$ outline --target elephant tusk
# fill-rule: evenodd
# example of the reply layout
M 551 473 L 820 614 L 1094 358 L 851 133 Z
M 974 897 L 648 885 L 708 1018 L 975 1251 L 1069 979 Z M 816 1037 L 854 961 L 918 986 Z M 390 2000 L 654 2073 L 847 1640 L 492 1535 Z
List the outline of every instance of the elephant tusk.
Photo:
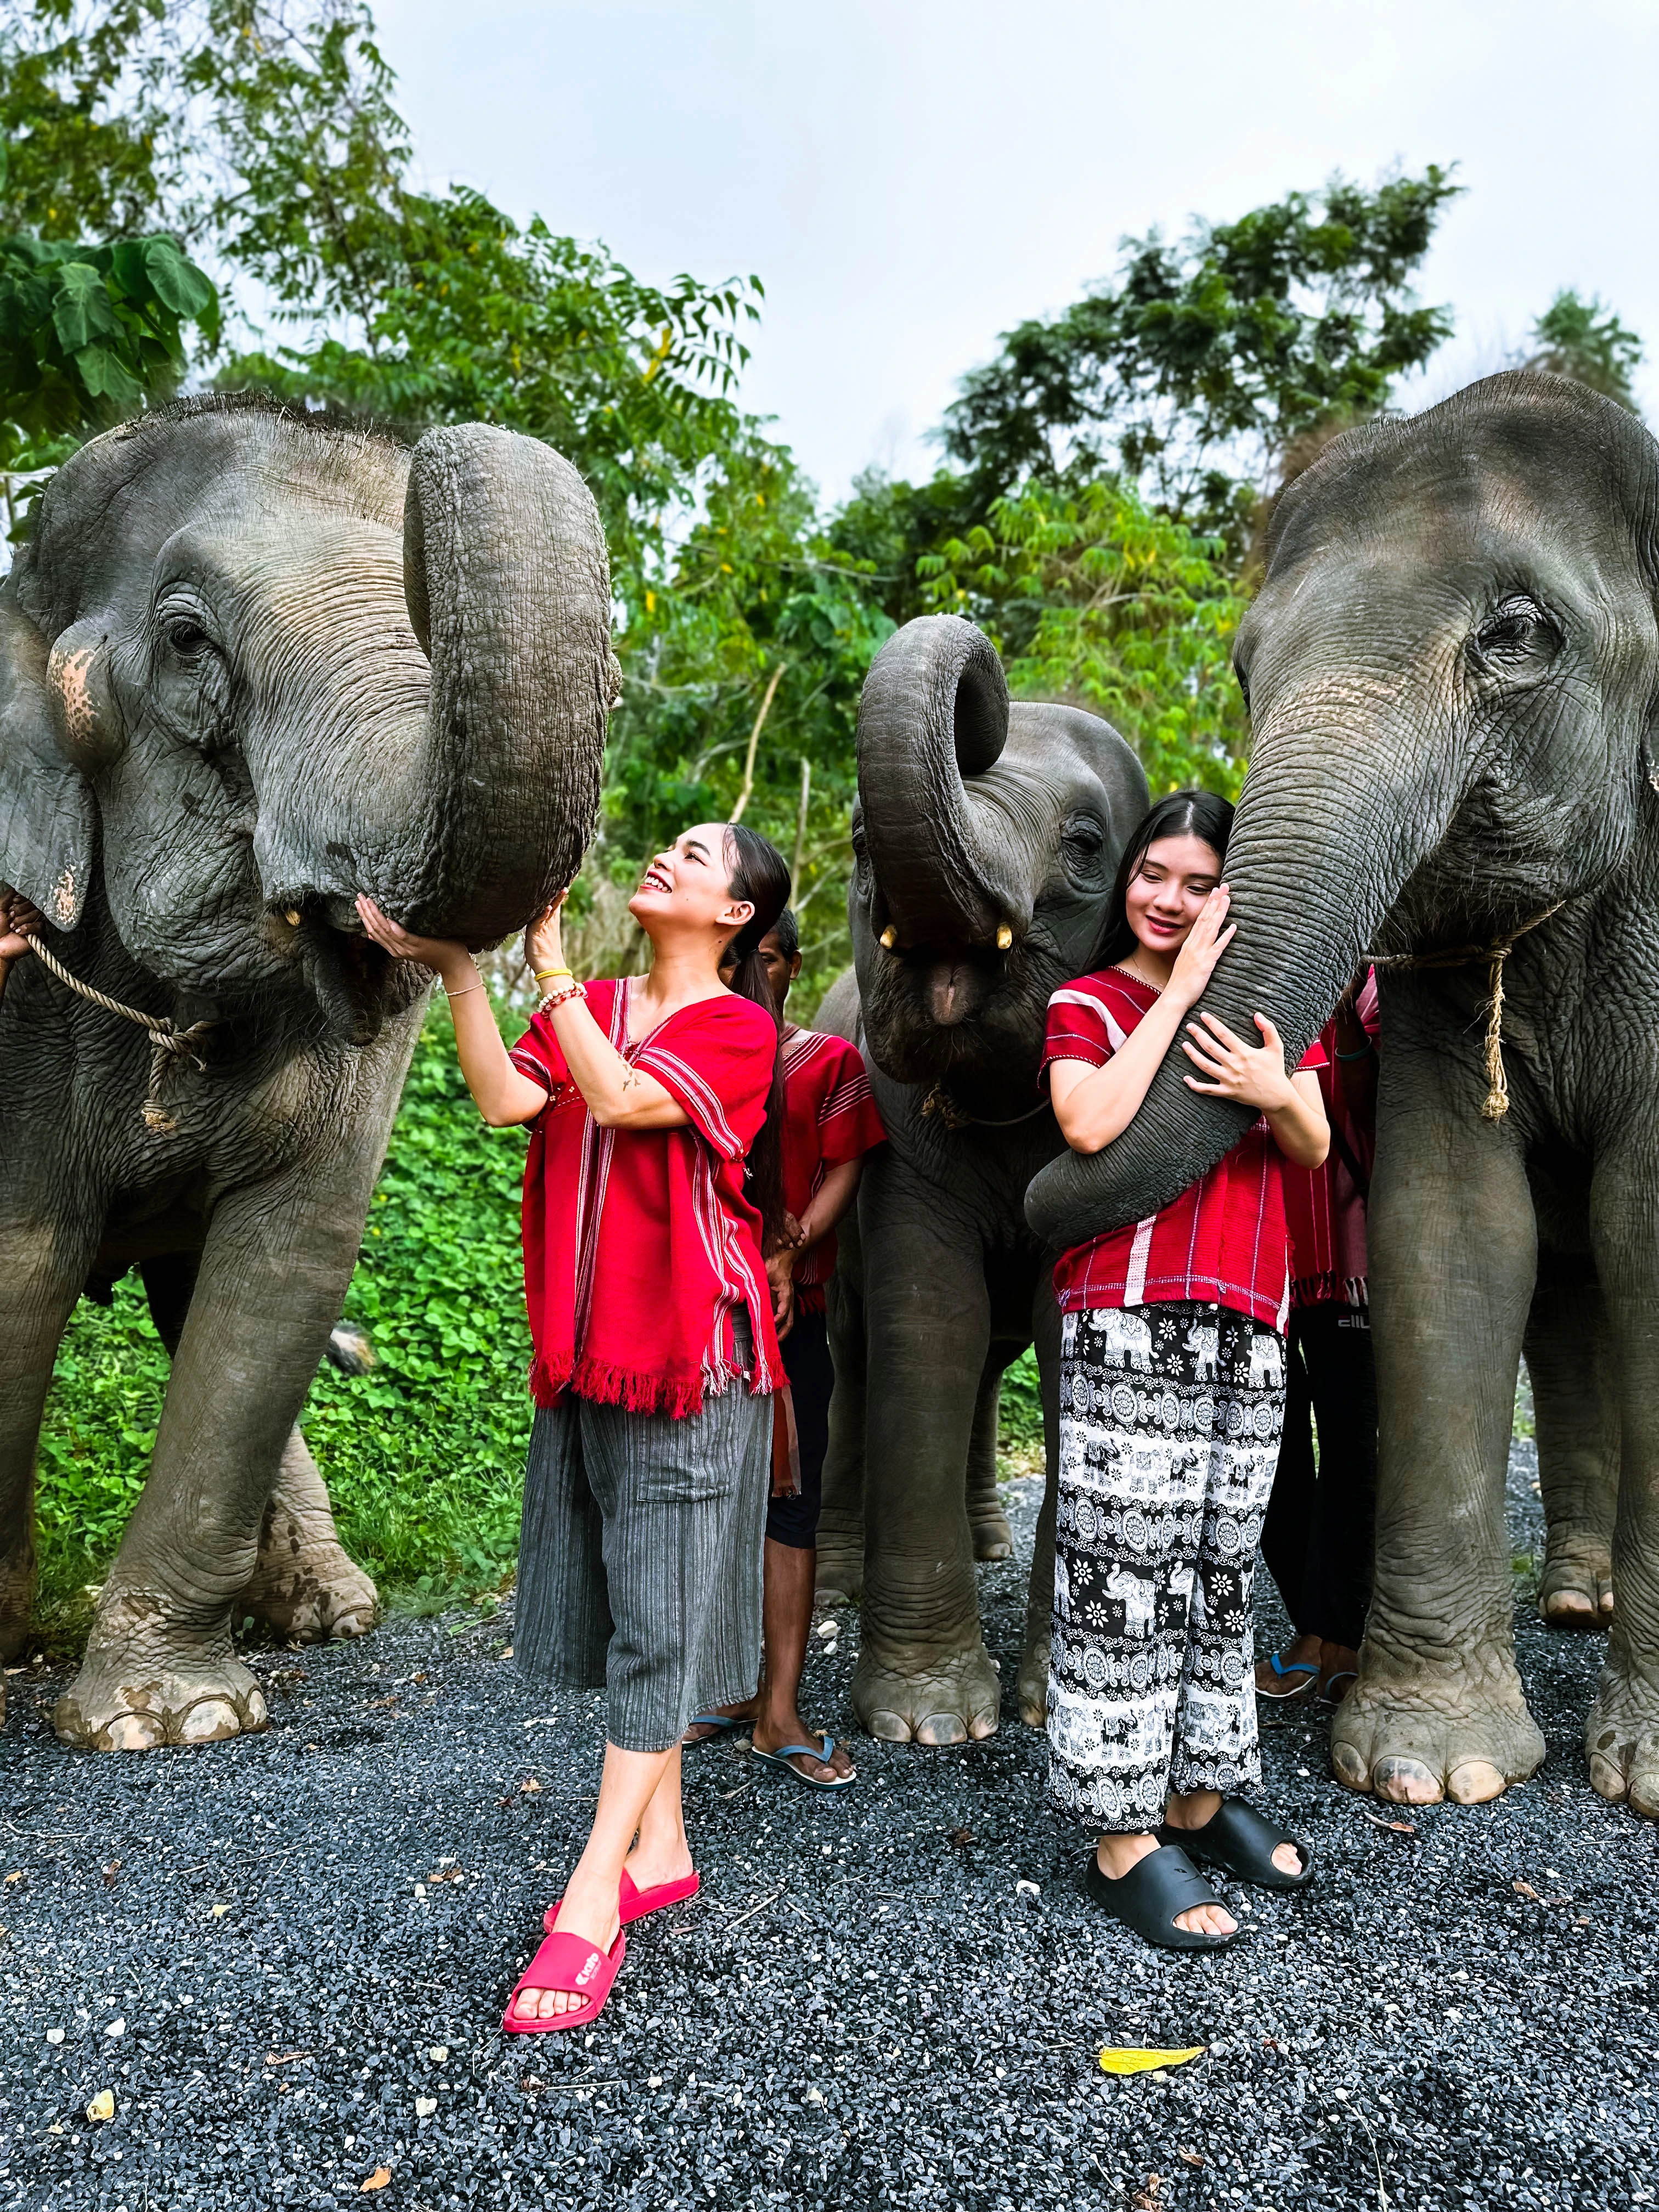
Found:
M 995 940 L 997 950 L 1005 952 L 1011 949 L 1012 943 L 1012 933 L 1011 927 L 1006 923 L 998 927 Z
M 879 940 L 882 946 L 890 952 L 895 950 L 896 943 L 896 933 L 895 926 L 890 924 L 882 932 Z
M 301 915 L 298 909 L 289 908 L 285 911 L 284 919 L 289 926 L 296 928 L 301 926 Z

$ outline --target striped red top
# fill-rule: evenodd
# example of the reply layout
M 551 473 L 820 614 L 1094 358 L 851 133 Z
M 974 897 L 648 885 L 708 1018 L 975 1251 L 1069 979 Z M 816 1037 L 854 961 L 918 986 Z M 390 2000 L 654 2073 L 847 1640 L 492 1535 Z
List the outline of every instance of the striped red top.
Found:
M 1283 1183 L 1283 1159 L 1264 1116 L 1208 1171 L 1160 1212 L 1065 1252 L 1054 1271 L 1055 1289 L 1062 1312 L 1189 1300 L 1227 1307 L 1282 1331 L 1290 1309 L 1288 1241 Z M 1160 996 L 1152 987 L 1116 967 L 1082 977 L 1054 994 L 1049 1001 L 1043 1067 L 1060 1059 L 1103 1066 Z M 1298 1073 L 1326 1065 L 1324 1049 L 1316 1042 L 1299 1064 Z
M 586 984 L 587 1005 L 614 1048 L 664 1085 L 688 1115 L 687 1125 L 662 1130 L 621 1130 L 597 1125 L 573 1081 L 549 1019 L 539 1013 L 510 1053 L 514 1066 L 550 1090 L 549 1103 L 532 1124 L 522 1207 L 526 1298 L 535 1355 L 531 1382 L 538 1405 L 554 1405 L 564 1394 L 678 1417 L 701 1411 L 707 1391 L 720 1394 L 736 1370 L 732 1314 L 746 1309 L 756 1352 L 750 1389 L 770 1392 L 781 1367 L 760 1245 L 761 1217 L 744 1193 L 743 1161 L 764 1121 L 778 1037 L 775 1019 L 751 1001 L 730 994 L 677 1011 L 636 1044 L 628 1042 L 629 978 Z
M 795 1218 L 801 1219 L 830 1168 L 853 1161 L 886 1137 L 861 1057 L 854 1045 L 836 1036 L 788 1027 L 784 1031 L 785 1109 L 783 1163 L 785 1204 Z M 815 1242 L 794 1268 L 796 1303 L 802 1310 L 823 1311 L 825 1285 L 834 1271 L 837 1241 L 833 1231 Z

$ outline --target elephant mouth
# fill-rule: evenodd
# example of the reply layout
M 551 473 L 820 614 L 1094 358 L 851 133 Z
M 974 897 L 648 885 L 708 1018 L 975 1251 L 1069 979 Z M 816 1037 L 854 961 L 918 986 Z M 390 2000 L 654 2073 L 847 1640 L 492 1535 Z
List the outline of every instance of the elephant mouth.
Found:
M 346 902 L 332 897 L 320 903 L 282 909 L 282 919 L 295 934 L 300 967 L 307 987 L 322 1012 L 332 1035 L 354 1047 L 369 1044 L 378 1036 L 393 994 L 394 961 L 366 935 Z

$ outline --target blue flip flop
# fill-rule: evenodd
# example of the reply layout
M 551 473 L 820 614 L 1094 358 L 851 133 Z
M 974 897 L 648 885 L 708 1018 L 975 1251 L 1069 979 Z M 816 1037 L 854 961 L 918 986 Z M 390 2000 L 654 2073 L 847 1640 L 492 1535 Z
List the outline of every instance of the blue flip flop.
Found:
M 713 1713 L 694 1715 L 686 1724 L 686 1729 L 705 1728 L 711 1731 L 710 1735 L 687 1741 L 684 1735 L 681 1741 L 683 1748 L 697 1748 L 705 1744 L 720 1742 L 729 1735 L 750 1730 L 754 1725 L 753 1717 L 744 1717 Z
M 805 1743 L 784 1745 L 775 1753 L 763 1752 L 751 1742 L 751 1756 L 765 1764 L 782 1770 L 804 1787 L 818 1791 L 838 1792 L 854 1786 L 857 1775 L 841 1776 L 825 1782 L 791 1765 L 793 1756 L 805 1756 L 829 1764 L 836 1747 L 836 1741 L 826 1733 L 819 1744 Z
M 1282 1689 L 1258 1692 L 1270 1698 L 1280 1700 L 1298 1697 L 1312 1686 L 1320 1672 L 1318 1665 L 1313 1662 L 1298 1662 L 1283 1663 L 1276 1651 L 1269 1655 L 1268 1662 L 1277 1678 L 1282 1681 L 1297 1674 L 1310 1678 Z

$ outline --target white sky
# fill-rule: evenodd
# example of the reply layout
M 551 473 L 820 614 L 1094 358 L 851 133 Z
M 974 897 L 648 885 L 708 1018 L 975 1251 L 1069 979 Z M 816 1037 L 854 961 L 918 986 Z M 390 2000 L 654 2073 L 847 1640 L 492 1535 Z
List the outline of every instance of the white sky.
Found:
M 538 210 L 555 229 L 602 240 L 642 278 L 757 272 L 769 296 L 741 397 L 776 426 L 832 499 L 872 460 L 900 473 L 931 472 L 934 452 L 925 441 L 963 372 L 994 353 L 998 334 L 1024 316 L 1059 311 L 1114 268 L 1120 236 L 1202 215 L 1220 222 L 1340 170 L 1369 184 L 1391 163 L 1458 162 L 1467 194 L 1443 219 L 1420 296 L 1454 307 L 1458 331 L 1425 380 L 1431 398 L 1501 364 L 1560 285 L 1600 294 L 1648 343 L 1638 386 L 1650 421 L 1659 422 L 1659 0 L 820 0 L 810 8 L 772 0 L 613 0 L 580 7 L 537 0 L 379 0 L 378 20 L 426 182 L 469 181 L 520 217 Z

